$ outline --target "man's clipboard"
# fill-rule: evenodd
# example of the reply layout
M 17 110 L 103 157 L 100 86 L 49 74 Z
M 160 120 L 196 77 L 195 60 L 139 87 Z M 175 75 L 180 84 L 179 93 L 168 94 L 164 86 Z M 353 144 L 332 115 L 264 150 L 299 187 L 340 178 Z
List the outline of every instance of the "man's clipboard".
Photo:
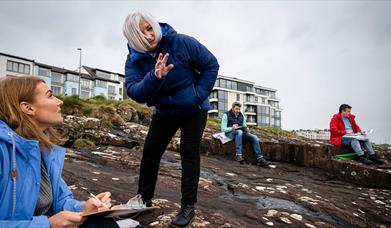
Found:
M 119 216 L 130 216 L 134 214 L 142 212 L 149 211 L 159 208 L 160 207 L 145 207 L 147 208 L 135 209 L 123 208 L 111 209 L 95 212 L 84 214 L 82 216 L 87 218 L 88 217 L 104 217 L 111 218 Z

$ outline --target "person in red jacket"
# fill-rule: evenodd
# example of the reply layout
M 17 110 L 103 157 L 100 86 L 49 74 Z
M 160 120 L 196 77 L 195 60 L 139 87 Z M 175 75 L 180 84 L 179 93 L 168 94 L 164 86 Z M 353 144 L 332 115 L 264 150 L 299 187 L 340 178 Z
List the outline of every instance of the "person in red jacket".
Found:
M 374 151 L 371 143 L 369 139 L 361 140 L 351 137 L 343 137 L 352 134 L 364 134 L 359 127 L 355 120 L 355 116 L 351 112 L 352 107 L 347 104 L 342 104 L 339 108 L 339 113 L 335 114 L 330 122 L 330 143 L 336 146 L 351 146 L 356 153 L 360 161 L 365 164 L 371 164 L 374 162 L 378 164 L 383 164 L 383 161 L 379 159 L 376 155 Z M 364 155 L 364 153 L 359 142 L 363 143 L 365 148 L 368 153 L 368 160 Z

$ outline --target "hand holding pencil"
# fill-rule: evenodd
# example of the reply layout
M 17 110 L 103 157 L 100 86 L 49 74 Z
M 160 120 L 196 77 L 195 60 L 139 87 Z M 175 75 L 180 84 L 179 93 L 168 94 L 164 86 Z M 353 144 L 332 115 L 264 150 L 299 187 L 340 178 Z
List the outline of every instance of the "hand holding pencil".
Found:
M 109 192 L 104 192 L 97 195 L 96 196 L 90 192 L 86 190 L 89 194 L 90 195 L 90 199 L 87 200 L 84 206 L 83 213 L 84 214 L 90 213 L 93 212 L 101 211 L 110 209 L 111 205 L 111 197 L 110 199 L 111 193 Z

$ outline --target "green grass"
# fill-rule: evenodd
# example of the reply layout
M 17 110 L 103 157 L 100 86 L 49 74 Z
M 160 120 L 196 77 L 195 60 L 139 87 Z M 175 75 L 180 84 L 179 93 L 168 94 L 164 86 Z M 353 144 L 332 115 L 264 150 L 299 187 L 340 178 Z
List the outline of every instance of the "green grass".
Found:
M 140 115 L 147 116 L 153 115 L 151 109 L 144 105 L 135 102 L 131 100 L 120 101 L 114 100 L 108 100 L 103 96 L 97 96 L 92 98 L 86 99 L 82 99 L 77 96 L 59 96 L 57 97 L 63 101 L 62 112 L 63 114 L 70 115 L 92 117 L 96 118 L 101 119 L 102 123 L 101 122 L 102 127 L 107 128 L 111 128 L 115 126 L 121 125 L 124 121 L 121 116 L 117 113 L 117 109 L 121 106 L 125 105 L 130 107 L 134 111 Z

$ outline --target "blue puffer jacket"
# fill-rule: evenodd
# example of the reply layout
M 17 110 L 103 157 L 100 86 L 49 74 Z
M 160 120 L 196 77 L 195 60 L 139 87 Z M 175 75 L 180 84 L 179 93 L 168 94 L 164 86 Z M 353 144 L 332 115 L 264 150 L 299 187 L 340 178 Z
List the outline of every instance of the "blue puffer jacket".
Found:
M 78 212 L 83 210 L 84 202 L 74 200 L 71 192 L 61 176 L 64 161 L 65 149 L 60 147 L 55 147 L 48 153 L 43 153 L 43 159 L 46 165 L 52 186 L 53 196 L 53 204 L 47 216 L 33 216 L 38 198 L 40 189 L 41 163 L 41 152 L 37 140 L 28 140 L 20 136 L 15 132 L 4 122 L 0 120 L 0 218 L 0 228 L 21 227 L 50 227 L 47 217 L 64 210 Z M 16 181 L 11 176 L 12 170 L 16 169 Z
M 139 103 L 147 103 L 147 106 L 156 106 L 156 113 L 166 116 L 183 116 L 201 110 L 209 110 L 210 106 L 208 97 L 214 85 L 218 72 L 219 66 L 217 61 L 213 54 L 204 46 L 195 39 L 186 35 L 178 34 L 169 24 L 161 23 L 162 38 L 157 49 L 157 53 L 169 54 L 167 65 L 174 64 L 174 68 L 162 79 L 157 78 L 154 73 L 156 58 L 152 57 L 149 53 L 141 53 L 129 48 L 129 54 L 126 61 L 125 69 L 126 87 L 128 96 Z

